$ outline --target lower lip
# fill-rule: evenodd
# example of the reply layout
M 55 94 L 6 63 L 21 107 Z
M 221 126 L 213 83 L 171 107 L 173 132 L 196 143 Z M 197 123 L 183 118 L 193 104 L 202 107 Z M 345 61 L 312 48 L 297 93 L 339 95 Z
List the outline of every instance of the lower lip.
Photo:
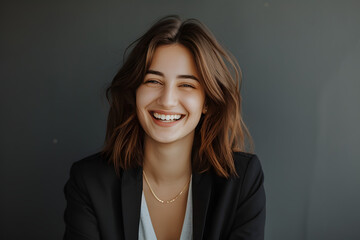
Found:
M 151 115 L 151 117 L 155 123 L 156 124 L 159 126 L 166 127 L 170 127 L 175 125 L 181 121 L 184 117 L 183 117 L 176 121 L 170 122 L 164 122 L 155 118 Z

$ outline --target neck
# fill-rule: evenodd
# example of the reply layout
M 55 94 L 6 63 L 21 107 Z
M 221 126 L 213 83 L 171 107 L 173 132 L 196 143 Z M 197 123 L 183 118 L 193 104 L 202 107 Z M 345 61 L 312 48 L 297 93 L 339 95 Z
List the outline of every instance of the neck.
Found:
M 184 181 L 184 179 L 189 179 L 191 172 L 191 153 L 193 141 L 193 135 L 189 136 L 191 140 L 187 139 L 181 140 L 171 143 L 161 143 L 157 142 L 145 135 L 144 144 L 144 161 L 143 168 L 148 178 L 152 178 L 157 184 L 164 183 L 172 183 L 178 181 Z

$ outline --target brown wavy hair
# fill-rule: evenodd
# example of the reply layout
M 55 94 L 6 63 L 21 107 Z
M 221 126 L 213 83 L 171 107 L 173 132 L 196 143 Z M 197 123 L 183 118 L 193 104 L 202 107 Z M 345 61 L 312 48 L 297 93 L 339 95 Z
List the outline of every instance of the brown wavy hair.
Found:
M 200 78 L 200 82 L 205 90 L 206 96 L 205 101 L 207 108 L 207 113 L 203 114 L 195 130 L 194 141 L 192 151 L 192 169 L 198 172 L 204 172 L 213 168 L 218 175 L 223 177 L 236 176 L 236 172 L 233 160 L 233 151 L 245 151 L 249 147 L 252 152 L 253 145 L 251 137 L 241 117 L 241 98 L 240 94 L 241 78 L 241 72 L 236 59 L 220 45 L 210 31 L 202 23 L 195 19 L 188 19 L 183 21 L 177 16 L 168 16 L 159 20 L 142 36 L 131 44 L 127 49 L 132 48 L 131 52 L 126 58 L 122 66 L 105 92 L 110 105 L 108 118 L 105 143 L 102 152 L 114 166 L 118 175 L 120 168 L 125 169 L 142 166 L 143 156 L 144 132 L 138 120 L 136 112 L 136 90 L 142 83 L 151 63 L 156 48 L 161 45 L 181 44 L 189 49 L 193 55 Z

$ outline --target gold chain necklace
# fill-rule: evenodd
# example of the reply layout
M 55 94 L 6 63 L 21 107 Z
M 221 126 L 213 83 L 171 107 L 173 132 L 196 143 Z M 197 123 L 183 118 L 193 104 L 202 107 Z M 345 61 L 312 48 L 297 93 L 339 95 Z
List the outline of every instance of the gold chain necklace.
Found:
M 190 178 L 186 185 L 183 188 L 180 192 L 180 193 L 176 195 L 173 199 L 167 200 L 162 200 L 158 197 L 157 196 L 151 187 L 150 183 L 149 182 L 145 173 L 145 171 L 143 171 L 143 174 L 146 182 L 149 187 L 150 190 L 153 196 L 154 196 L 156 200 L 163 204 L 168 204 L 173 202 L 176 201 L 185 190 L 189 184 L 191 179 L 191 176 Z

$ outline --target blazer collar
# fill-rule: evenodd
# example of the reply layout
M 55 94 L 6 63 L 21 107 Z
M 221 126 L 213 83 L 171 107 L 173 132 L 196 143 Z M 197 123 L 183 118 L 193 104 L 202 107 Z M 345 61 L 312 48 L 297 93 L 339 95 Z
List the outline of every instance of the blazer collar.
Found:
M 134 239 L 138 239 L 139 224 L 140 218 L 141 203 L 142 189 L 143 188 L 142 181 L 142 168 L 136 168 L 132 169 L 124 170 L 122 176 L 121 190 L 122 206 L 122 210 L 124 229 L 124 235 L 125 239 L 133 240 Z
M 143 184 L 142 177 L 142 168 L 136 168 L 123 171 L 121 185 L 122 210 L 124 229 L 124 233 L 125 239 L 138 239 L 139 224 L 140 218 L 141 200 Z M 201 240 L 203 236 L 211 193 L 212 179 L 209 171 L 201 174 L 193 172 L 192 181 L 193 211 L 193 240 Z
M 202 240 L 206 221 L 207 212 L 209 205 L 211 195 L 212 183 L 212 179 L 211 175 L 209 171 L 201 174 L 193 172 L 192 192 L 193 196 L 193 240 Z

